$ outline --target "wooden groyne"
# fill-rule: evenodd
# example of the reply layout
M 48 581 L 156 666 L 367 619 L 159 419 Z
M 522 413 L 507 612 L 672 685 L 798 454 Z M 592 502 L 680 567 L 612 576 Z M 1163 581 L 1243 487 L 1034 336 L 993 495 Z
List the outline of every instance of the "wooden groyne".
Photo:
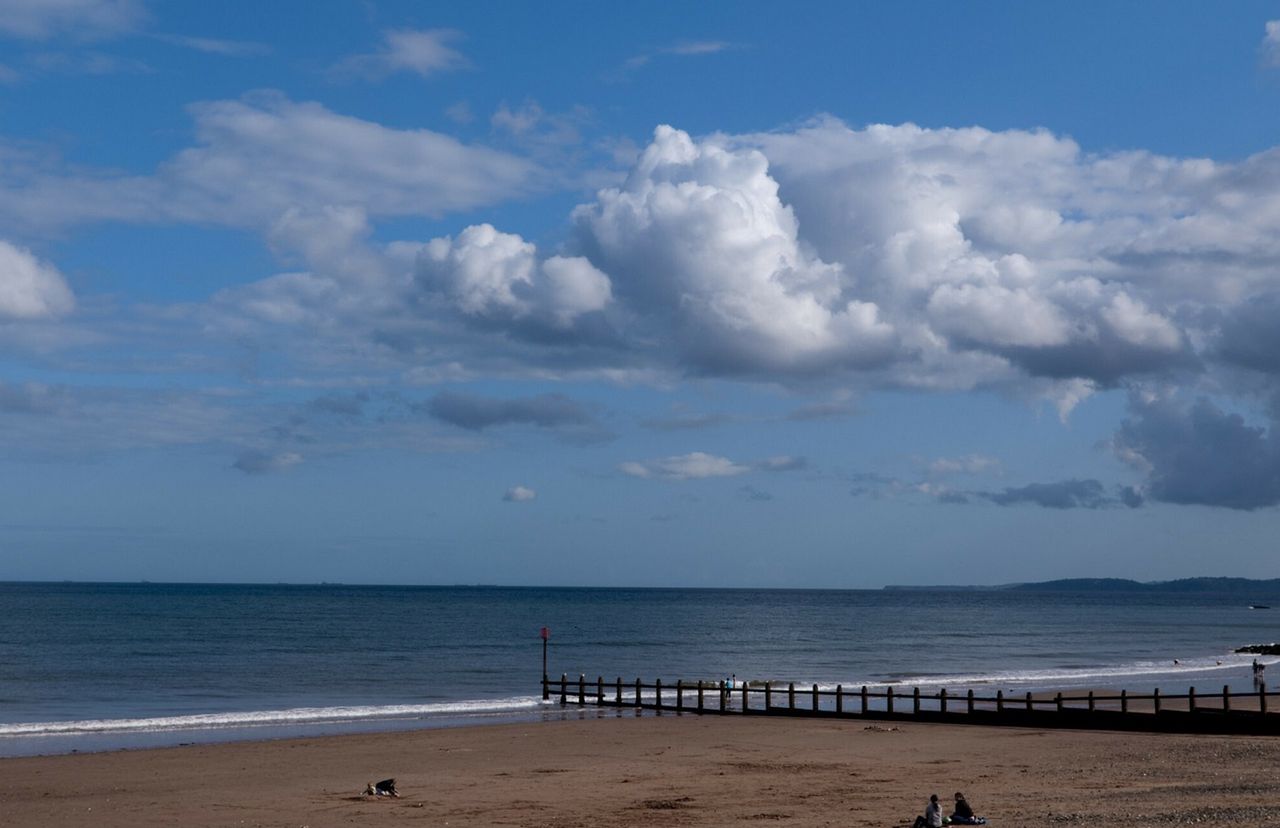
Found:
M 794 683 L 752 682 L 730 687 L 727 682 L 651 682 L 595 679 L 589 682 L 584 674 L 573 680 L 563 674 L 558 680 L 542 678 L 542 699 L 568 705 L 705 715 L 743 715 L 847 719 L 883 722 L 912 722 L 1024 727 L 1183 733 L 1206 733 L 1280 736 L 1280 693 L 1259 689 L 1255 692 L 1233 692 L 1225 685 L 1220 692 L 1203 693 L 1191 686 L 1185 694 L 1151 693 L 1036 693 L 983 695 L 973 691 L 924 693 L 917 687 L 905 692 L 892 688 L 797 687 Z

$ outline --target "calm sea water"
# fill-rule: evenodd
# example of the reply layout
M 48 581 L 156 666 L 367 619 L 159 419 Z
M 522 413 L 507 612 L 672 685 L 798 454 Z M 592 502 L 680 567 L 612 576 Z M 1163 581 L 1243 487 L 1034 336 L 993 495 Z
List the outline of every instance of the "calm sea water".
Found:
M 540 701 L 541 626 L 550 627 L 549 673 L 625 679 L 769 679 L 807 684 L 1023 689 L 1090 687 L 1251 689 L 1250 657 L 1230 654 L 1236 646 L 1280 639 L 1280 595 L 1112 593 L 840 591 L 300 586 L 0 583 L 0 756 L 211 740 L 430 726 L 566 715 Z M 1249 610 L 1250 603 L 1271 604 L 1276 610 Z

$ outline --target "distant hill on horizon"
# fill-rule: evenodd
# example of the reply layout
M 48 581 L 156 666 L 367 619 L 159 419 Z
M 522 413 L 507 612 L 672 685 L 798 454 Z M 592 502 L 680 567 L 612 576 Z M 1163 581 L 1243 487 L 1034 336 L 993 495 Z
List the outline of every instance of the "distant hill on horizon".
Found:
M 1135 580 L 1118 578 L 1077 578 L 983 586 L 951 586 L 941 585 L 919 586 L 886 585 L 884 590 L 915 590 L 938 591 L 944 590 L 1035 591 L 1116 592 L 1176 592 L 1187 593 L 1210 592 L 1242 593 L 1263 591 L 1270 592 L 1280 592 L 1280 579 L 1254 579 L 1234 577 L 1195 577 L 1165 581 L 1140 582 Z

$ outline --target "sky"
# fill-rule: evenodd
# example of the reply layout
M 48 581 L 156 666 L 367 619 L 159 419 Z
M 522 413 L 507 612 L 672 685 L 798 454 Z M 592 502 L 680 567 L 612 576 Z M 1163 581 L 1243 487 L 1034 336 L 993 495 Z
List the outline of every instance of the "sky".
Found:
M 1280 3 L 671 3 L 165 2 L 142 0 L 0 0 L 0 579 L 845 588 L 906 584 L 994 584 L 1068 577 L 1280 577 Z

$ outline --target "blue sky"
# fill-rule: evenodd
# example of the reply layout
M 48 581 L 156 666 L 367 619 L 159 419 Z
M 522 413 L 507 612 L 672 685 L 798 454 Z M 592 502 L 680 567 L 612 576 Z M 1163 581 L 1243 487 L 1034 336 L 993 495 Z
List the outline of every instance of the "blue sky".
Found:
M 167 3 L 138 0 L 0 0 L 0 578 L 826 587 L 1005 582 L 1081 575 L 1160 579 L 1207 574 L 1274 577 L 1280 482 L 1280 5 L 1273 3 L 657 4 Z

